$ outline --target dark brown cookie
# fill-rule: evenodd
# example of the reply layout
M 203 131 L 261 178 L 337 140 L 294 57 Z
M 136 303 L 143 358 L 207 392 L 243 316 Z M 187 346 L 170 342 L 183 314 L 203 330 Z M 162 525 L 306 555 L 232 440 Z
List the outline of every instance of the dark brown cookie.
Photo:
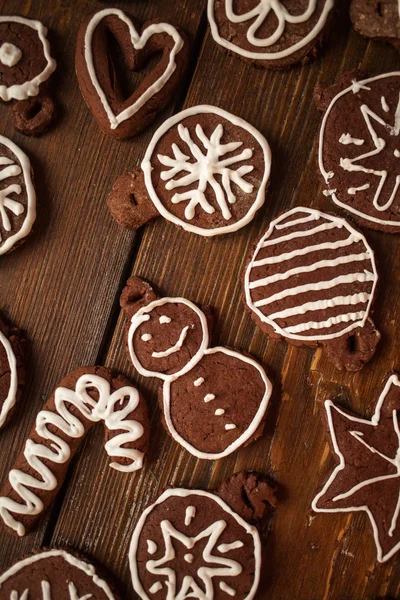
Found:
M 188 45 L 184 33 L 168 23 L 154 22 L 147 22 L 141 28 L 127 15 L 118 8 L 100 10 L 81 26 L 78 35 L 76 51 L 76 70 L 79 86 L 85 101 L 102 130 L 107 134 L 119 139 L 134 136 L 148 126 L 159 112 L 167 105 L 180 82 L 188 64 Z M 146 76 L 135 91 L 127 97 L 122 88 L 119 74 L 112 59 L 110 43 L 111 36 L 114 44 L 118 45 L 126 69 L 139 72 L 153 55 L 162 53 L 161 59 Z
M 51 503 L 63 482 L 68 466 L 83 437 L 95 422 L 104 421 L 106 433 L 105 449 L 108 455 L 115 460 L 109 466 L 123 472 L 132 472 L 141 468 L 149 439 L 149 427 L 146 404 L 140 394 L 123 375 L 114 376 L 105 367 L 82 367 L 64 378 L 36 418 L 36 423 L 1 492 L 0 501 L 0 516 L 9 532 L 23 536 L 31 529 L 41 514 Z M 40 482 L 40 487 L 34 485 L 36 481 Z
M 218 495 L 234 510 L 247 521 L 251 523 L 256 523 L 264 519 L 266 512 L 270 514 L 272 509 L 276 507 L 277 502 L 275 494 L 276 492 L 276 487 L 267 482 L 266 478 L 255 472 L 241 472 L 234 475 L 223 483 L 218 491 Z
M 314 346 L 320 344 L 328 348 L 328 355 L 339 369 L 359 370 L 373 355 L 380 336 L 368 316 L 373 299 L 377 280 L 377 274 L 373 252 L 364 236 L 342 219 L 313 209 L 298 207 L 281 215 L 273 221 L 252 250 L 244 272 L 244 300 L 255 321 L 266 334 L 274 338 L 283 337 L 293 344 Z
M 398 117 L 398 111 L 400 88 L 400 72 L 394 72 L 356 81 L 354 74 L 346 74 L 341 82 L 323 90 L 317 90 L 316 99 L 321 109 L 325 111 L 320 130 L 318 155 L 319 169 L 327 188 L 324 194 L 332 199 L 335 204 L 348 211 L 362 224 L 373 229 L 394 233 L 400 232 L 400 121 Z
M 356 31 L 367 38 L 371 38 L 377 41 L 390 42 L 400 51 L 400 17 L 398 0 L 352 0 L 350 11 L 351 20 Z
M 110 211 L 120 224 L 134 230 L 159 213 L 168 220 L 188 231 L 207 237 L 233 232 L 248 224 L 264 203 L 271 167 L 271 152 L 267 141 L 261 133 L 245 121 L 215 106 L 201 105 L 188 108 L 166 120 L 155 133 L 148 147 L 141 166 L 144 178 L 137 171 L 117 180 L 109 200 Z
M 38 95 L 25 100 L 14 103 L 11 110 L 12 112 L 13 123 L 16 130 L 28 136 L 39 136 L 47 130 L 57 115 L 57 106 L 54 100 L 49 93 L 47 86 L 42 85 Z
M 24 363 L 26 342 L 19 330 L 6 324 L 6 323 L 0 316 L 0 428 L 3 427 L 12 415 L 16 404 L 20 400 L 25 380 L 25 372 Z
M 234 54 L 247 61 L 266 68 L 280 69 L 289 67 L 298 62 L 304 62 L 311 56 L 316 54 L 329 23 L 335 0 L 280 0 L 276 1 L 248 0 L 208 0 L 208 18 L 214 40 L 230 54 Z
M 72 549 L 54 549 L 41 550 L 24 558 L 16 563 L 0 576 L 0 597 L 6 599 L 15 599 L 53 598 L 57 600 L 82 600 L 90 598 L 94 600 L 118 600 L 119 597 L 116 592 L 114 583 L 110 579 L 104 568 L 95 564 Z
M 167 430 L 173 438 L 195 456 L 211 460 L 225 456 L 256 439 L 261 435 L 272 386 L 263 368 L 252 358 L 225 347 L 210 347 L 209 320 L 204 312 L 191 302 L 183 298 L 163 298 L 144 303 L 144 294 L 151 298 L 144 286 L 142 296 L 137 293 L 139 286 L 137 278 L 130 280 L 122 295 L 137 297 L 128 303 L 128 314 L 131 321 L 127 332 L 129 353 L 134 366 L 144 376 L 161 378 L 164 382 L 160 394 L 160 401 Z M 138 309 L 134 313 L 135 302 Z
M 312 502 L 313 511 L 330 513 L 363 511 L 367 513 L 371 522 L 379 562 L 385 562 L 400 549 L 400 472 L 399 468 L 400 446 L 400 379 L 395 373 L 388 378 L 376 405 L 374 414 L 370 420 L 361 418 L 350 413 L 329 400 L 325 401 L 324 421 L 330 438 L 331 451 L 335 459 L 336 466 L 323 488 Z
M 183 597 L 209 598 L 224 600 L 233 596 L 238 600 L 250 600 L 254 598 L 259 584 L 261 567 L 261 542 L 257 529 L 249 523 L 218 495 L 200 490 L 168 489 L 150 506 L 143 513 L 133 533 L 129 555 L 133 587 L 140 598 L 147 599 L 153 596 L 160 599 Z

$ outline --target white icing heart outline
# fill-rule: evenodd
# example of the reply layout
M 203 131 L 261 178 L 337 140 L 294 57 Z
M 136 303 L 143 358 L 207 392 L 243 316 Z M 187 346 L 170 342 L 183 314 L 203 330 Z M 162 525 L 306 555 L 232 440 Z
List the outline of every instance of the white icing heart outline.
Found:
M 131 20 L 125 14 L 121 9 L 104 9 L 93 16 L 88 25 L 85 33 L 84 42 L 84 54 L 87 68 L 92 83 L 99 97 L 110 122 L 110 126 L 112 130 L 116 129 L 121 123 L 130 118 L 152 98 L 156 93 L 160 91 L 173 74 L 176 68 L 175 57 L 183 46 L 184 42 L 182 38 L 174 26 L 166 23 L 159 23 L 150 25 L 139 35 Z M 105 94 L 98 81 L 93 62 L 92 49 L 92 39 L 94 31 L 100 22 L 109 15 L 116 16 L 127 25 L 130 33 L 132 45 L 135 50 L 143 49 L 152 35 L 159 33 L 166 33 L 172 37 L 174 41 L 174 46 L 170 52 L 168 65 L 161 76 L 131 105 L 116 115 L 112 110 Z

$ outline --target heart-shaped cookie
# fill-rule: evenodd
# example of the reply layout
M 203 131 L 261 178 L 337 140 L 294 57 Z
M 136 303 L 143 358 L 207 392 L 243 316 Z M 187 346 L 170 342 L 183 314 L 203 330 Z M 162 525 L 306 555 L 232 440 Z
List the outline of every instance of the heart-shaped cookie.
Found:
M 90 20 L 82 25 L 78 34 L 76 53 L 76 70 L 78 81 L 83 97 L 102 130 L 113 137 L 121 139 L 135 135 L 146 127 L 164 107 L 168 103 L 186 68 L 188 60 L 187 44 L 184 35 L 169 23 L 155 22 L 145 23 L 140 32 L 136 24 L 121 10 L 112 8 L 100 11 L 93 15 Z M 114 38 L 121 51 L 126 68 L 135 71 L 141 70 L 149 58 L 155 54 L 162 53 L 161 59 L 144 78 L 139 85 L 127 99 L 124 95 L 120 81 L 110 54 L 110 36 Z

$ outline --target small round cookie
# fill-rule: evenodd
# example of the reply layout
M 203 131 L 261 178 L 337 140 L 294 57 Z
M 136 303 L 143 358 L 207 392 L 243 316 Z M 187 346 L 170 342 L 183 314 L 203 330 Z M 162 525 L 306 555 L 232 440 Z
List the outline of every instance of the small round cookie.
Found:
M 271 337 L 282 337 L 293 343 L 313 346 L 320 344 L 326 347 L 329 357 L 337 367 L 349 370 L 358 370 L 372 357 L 380 337 L 368 315 L 373 301 L 377 278 L 374 255 L 364 236 L 349 225 L 345 220 L 313 209 L 298 207 L 283 214 L 271 222 L 270 226 L 253 248 L 244 272 L 244 297 L 246 306 L 261 329 Z
M 122 139 L 136 135 L 150 124 L 158 113 L 169 103 L 183 76 L 188 63 L 188 46 L 185 34 L 170 24 L 161 22 L 147 22 L 141 27 L 119 8 L 107 8 L 96 13 L 81 26 L 78 35 L 75 60 L 77 77 L 80 89 L 85 101 L 103 132 L 118 139 Z M 109 46 L 111 37 L 115 38 L 122 52 L 126 68 L 135 71 L 143 69 L 151 57 L 161 53 L 161 59 L 146 76 L 134 92 L 127 99 L 119 79 L 119 75 L 110 55 Z
M 259 583 L 262 557 L 260 538 L 256 528 L 248 523 L 218 496 L 212 493 L 199 490 L 169 489 L 144 511 L 133 533 L 129 554 L 130 569 L 134 589 L 141 599 L 200 598 L 223 600 L 233 597 L 238 600 L 250 600 L 255 597 Z
M 324 193 L 331 198 L 336 205 L 350 212 L 361 224 L 371 228 L 392 233 L 400 232 L 400 120 L 399 116 L 400 72 L 392 72 L 357 81 L 350 74 L 346 74 L 341 82 L 321 91 L 317 89 L 317 103 L 325 112 L 320 130 L 318 157 L 319 168 L 327 188 Z
M 134 229 L 156 215 L 154 208 L 166 219 L 188 231 L 207 237 L 230 233 L 242 228 L 251 221 L 264 202 L 271 166 L 271 152 L 267 141 L 261 133 L 245 121 L 215 106 L 201 105 L 188 108 L 166 120 L 155 133 L 148 147 L 141 166 L 145 180 L 136 174 L 126 184 L 128 191 L 125 198 L 121 192 L 121 186 L 116 184 L 109 201 L 113 216 L 122 224 Z M 144 196 L 144 185 L 148 195 L 147 204 L 153 205 L 153 210 L 146 209 L 146 200 Z M 131 193 L 137 197 L 136 207 L 132 207 Z M 125 217 L 128 213 L 130 221 Z
M 0 429 L 4 426 L 11 416 L 16 404 L 20 399 L 25 381 L 25 371 L 24 367 L 25 349 L 25 341 L 20 331 L 13 327 L 8 326 L 0 316 Z
M 304 62 L 311 56 L 316 54 L 322 40 L 333 9 L 335 0 L 208 0 L 208 18 L 213 38 L 221 47 L 247 61 L 266 68 L 286 68 L 298 62 Z
M 398 0 L 352 0 L 350 11 L 350 17 L 355 30 L 362 35 L 377 41 L 390 42 L 396 49 L 400 50 L 400 13 Z
M 63 549 L 45 549 L 25 558 L 16 563 L 0 576 L 0 598 L 15 600 L 33 600 L 37 598 L 61 600 L 118 600 L 114 585 L 104 578 L 102 567 L 96 567 L 87 560 L 79 555 L 74 551 Z

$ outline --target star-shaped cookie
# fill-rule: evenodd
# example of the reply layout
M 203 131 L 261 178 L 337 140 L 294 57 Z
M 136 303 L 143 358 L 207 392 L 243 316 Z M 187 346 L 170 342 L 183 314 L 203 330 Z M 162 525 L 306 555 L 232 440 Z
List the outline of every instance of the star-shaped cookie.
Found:
M 378 562 L 385 562 L 400 549 L 400 378 L 395 374 L 389 377 L 379 398 L 371 420 L 361 419 L 336 406 L 330 399 L 325 402 L 327 424 L 331 439 L 331 448 L 338 463 L 322 490 L 313 500 L 312 507 L 315 512 L 342 512 L 365 511 L 370 518 L 377 550 Z

